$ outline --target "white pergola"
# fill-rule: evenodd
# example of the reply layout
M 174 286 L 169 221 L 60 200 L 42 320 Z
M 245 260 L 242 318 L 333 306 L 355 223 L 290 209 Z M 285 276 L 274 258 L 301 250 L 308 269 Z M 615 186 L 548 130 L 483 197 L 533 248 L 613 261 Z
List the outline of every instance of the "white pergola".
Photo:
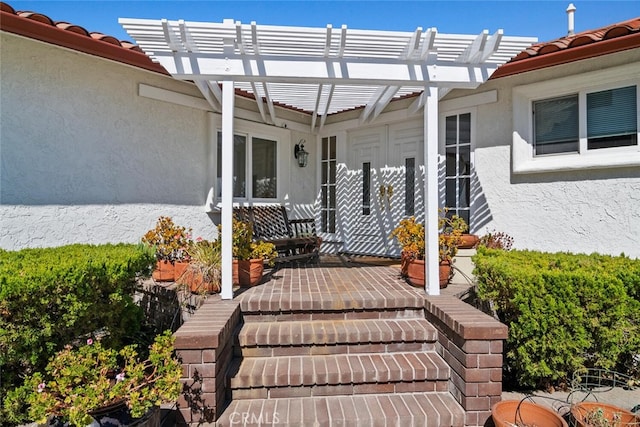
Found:
M 253 94 L 264 123 L 277 124 L 276 105 L 288 106 L 308 112 L 311 116 L 310 133 L 321 131 L 328 115 L 361 107 L 360 123 L 365 124 L 374 120 L 392 100 L 411 94 L 419 94 L 409 109 L 414 113 L 424 108 L 425 164 L 425 212 L 426 224 L 426 289 L 429 294 L 439 294 L 438 275 L 438 175 L 438 100 L 453 88 L 475 88 L 487 80 L 496 68 L 535 42 L 536 38 L 504 36 L 501 29 L 491 35 L 486 30 L 478 35 L 440 34 L 434 27 L 426 30 L 418 28 L 413 32 L 398 32 L 346 29 L 346 25 L 336 30 L 330 25 L 320 28 L 258 25 L 254 22 L 247 24 L 227 19 L 220 23 L 120 18 L 119 22 L 142 49 L 177 79 L 193 81 L 214 110 L 222 113 L 222 219 L 222 299 L 232 299 L 232 179 L 235 88 Z

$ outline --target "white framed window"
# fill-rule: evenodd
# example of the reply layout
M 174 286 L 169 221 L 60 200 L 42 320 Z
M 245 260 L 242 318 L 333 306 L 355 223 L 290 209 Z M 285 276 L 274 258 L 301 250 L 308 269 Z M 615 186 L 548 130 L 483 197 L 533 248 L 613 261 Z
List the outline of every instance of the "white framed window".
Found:
M 235 134 L 234 138 L 233 199 L 248 200 L 273 200 L 278 198 L 278 144 L 276 140 L 243 134 Z M 222 140 L 222 132 L 217 132 L 217 196 L 221 196 Z
M 321 231 L 327 233 L 336 233 L 336 212 L 337 208 L 336 201 L 336 175 L 337 155 L 336 146 L 337 140 L 336 136 L 331 136 L 321 138 L 321 221 Z
M 445 205 L 450 215 L 454 214 L 460 216 L 469 224 L 471 219 L 470 211 L 471 201 L 471 169 L 472 165 L 471 152 L 472 117 L 470 112 L 461 114 L 447 115 L 445 119 Z
M 606 70 L 587 73 L 513 88 L 513 173 L 528 173 L 582 169 L 639 166 L 640 162 L 639 128 L 640 118 L 640 79 L 633 65 L 614 67 Z

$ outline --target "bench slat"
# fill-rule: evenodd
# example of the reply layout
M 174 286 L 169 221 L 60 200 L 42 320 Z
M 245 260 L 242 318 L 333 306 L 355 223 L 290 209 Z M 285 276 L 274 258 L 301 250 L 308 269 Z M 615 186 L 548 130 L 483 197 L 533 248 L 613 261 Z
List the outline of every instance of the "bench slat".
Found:
M 318 259 L 322 239 L 316 235 L 315 219 L 299 219 L 289 220 L 284 205 L 262 205 L 260 206 L 244 206 L 234 208 L 234 216 L 239 220 L 253 223 L 253 240 L 260 240 L 274 244 L 279 254 L 275 261 L 282 262 L 299 259 Z

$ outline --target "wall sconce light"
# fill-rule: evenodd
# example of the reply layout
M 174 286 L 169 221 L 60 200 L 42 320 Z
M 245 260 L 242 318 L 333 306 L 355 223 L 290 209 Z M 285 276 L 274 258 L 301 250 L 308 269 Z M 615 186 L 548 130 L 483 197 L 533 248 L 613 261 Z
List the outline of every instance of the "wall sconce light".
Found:
M 301 139 L 298 144 L 295 145 L 294 150 L 294 157 L 297 159 L 299 167 L 306 167 L 309 153 L 304 150 L 304 143 L 307 142 L 303 139 Z

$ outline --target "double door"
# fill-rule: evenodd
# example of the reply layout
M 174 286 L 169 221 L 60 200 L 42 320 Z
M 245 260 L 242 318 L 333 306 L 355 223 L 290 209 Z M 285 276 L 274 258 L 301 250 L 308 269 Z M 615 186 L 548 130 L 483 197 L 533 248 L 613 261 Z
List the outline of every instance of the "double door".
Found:
M 423 137 L 422 122 L 418 122 L 411 124 L 381 126 L 355 131 L 349 134 L 347 149 L 347 168 L 343 185 L 339 186 L 339 197 L 343 211 L 343 233 L 345 241 L 345 250 L 350 253 L 383 256 L 399 256 L 400 249 L 390 235 L 401 219 L 412 215 L 421 216 L 423 212 L 423 172 L 422 163 Z

